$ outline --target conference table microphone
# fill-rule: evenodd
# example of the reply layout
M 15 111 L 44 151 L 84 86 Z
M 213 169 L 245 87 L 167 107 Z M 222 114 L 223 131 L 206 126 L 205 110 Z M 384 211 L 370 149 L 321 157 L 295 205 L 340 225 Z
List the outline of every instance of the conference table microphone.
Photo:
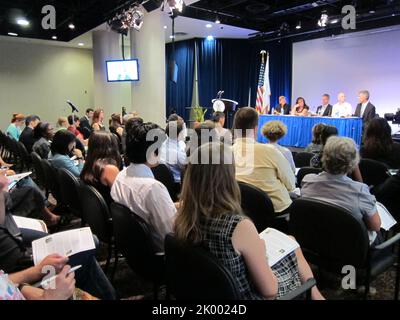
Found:
M 72 111 L 72 113 L 75 112 L 79 113 L 79 111 L 77 107 L 69 100 L 67 100 L 67 104 L 71 107 Z

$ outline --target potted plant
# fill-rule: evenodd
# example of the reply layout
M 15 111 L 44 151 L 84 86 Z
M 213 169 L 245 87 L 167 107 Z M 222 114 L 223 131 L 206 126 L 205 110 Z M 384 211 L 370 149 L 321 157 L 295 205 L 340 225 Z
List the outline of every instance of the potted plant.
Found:
M 195 128 L 199 126 L 200 124 L 201 123 L 205 121 L 205 114 L 206 114 L 208 110 L 200 106 L 193 107 L 193 111 L 194 125 Z

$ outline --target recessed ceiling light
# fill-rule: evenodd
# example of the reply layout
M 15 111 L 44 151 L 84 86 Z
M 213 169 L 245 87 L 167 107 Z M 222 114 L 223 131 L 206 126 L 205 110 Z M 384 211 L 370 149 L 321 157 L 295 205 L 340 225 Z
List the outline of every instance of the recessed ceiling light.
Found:
M 216 24 L 221 24 L 221 22 L 219 18 L 217 17 L 215 21 Z
M 27 19 L 23 18 L 18 18 L 16 21 L 17 24 L 21 26 L 29 26 L 30 23 Z
M 57 40 L 57 36 L 52 36 L 53 41 L 54 40 Z
M 370 14 L 374 14 L 376 11 L 373 9 L 369 11 Z
M 11 36 L 15 36 L 15 37 L 19 35 L 17 33 L 9 32 L 8 31 L 8 35 Z
M 75 29 L 75 25 L 72 23 L 71 22 L 68 26 L 68 28 L 72 29 L 71 30 Z
M 296 29 L 301 29 L 302 27 L 301 22 L 300 20 L 296 26 Z
M 335 24 L 339 22 L 339 20 L 337 19 L 335 19 L 331 21 L 331 24 Z
M 78 42 L 78 46 L 84 46 L 84 43 L 80 42 L 79 44 Z
M 212 24 L 206 24 L 206 28 L 212 28 Z
M 175 37 L 176 36 L 170 35 L 170 39 L 174 39 Z
M 213 41 L 214 39 L 215 38 L 211 35 L 209 35 L 209 37 L 208 35 L 206 39 L 209 41 Z
M 165 25 L 164 28 L 165 29 L 169 28 Z

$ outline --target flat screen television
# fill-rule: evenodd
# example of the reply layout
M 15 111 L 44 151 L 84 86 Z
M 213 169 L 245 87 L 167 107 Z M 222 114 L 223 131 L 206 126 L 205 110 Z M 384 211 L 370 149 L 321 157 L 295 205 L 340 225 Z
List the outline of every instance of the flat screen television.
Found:
M 108 82 L 136 81 L 139 81 L 139 64 L 137 59 L 133 59 L 129 60 L 118 60 L 106 61 L 107 71 L 107 78 Z

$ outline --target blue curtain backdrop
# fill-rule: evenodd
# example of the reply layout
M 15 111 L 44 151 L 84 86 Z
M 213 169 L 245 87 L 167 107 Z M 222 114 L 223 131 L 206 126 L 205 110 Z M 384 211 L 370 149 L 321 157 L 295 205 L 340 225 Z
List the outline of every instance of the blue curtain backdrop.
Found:
M 176 61 L 179 68 L 178 83 L 174 84 L 170 79 L 169 62 L 172 58 L 172 44 L 167 44 L 166 48 L 167 70 L 166 74 L 167 78 L 167 115 L 174 109 L 187 120 L 190 115 L 186 108 L 191 106 L 193 93 L 194 65 L 196 60 L 198 71 L 199 104 L 203 107 L 212 109 L 211 100 L 215 98 L 218 91 L 225 90 L 223 97 L 238 101 L 239 107 L 248 106 L 249 88 L 251 92 L 250 105 L 254 108 L 255 104 L 260 65 L 260 50 L 269 51 L 270 55 L 271 106 L 275 107 L 278 103 L 279 96 L 284 95 L 291 103 L 292 57 L 292 43 L 288 41 L 274 42 L 252 42 L 248 40 L 218 39 L 212 40 L 196 39 L 194 40 L 176 42 Z M 195 44 L 197 48 L 197 54 L 194 58 Z M 211 111 L 206 115 L 210 117 Z
M 186 109 L 186 108 L 191 106 L 193 94 L 194 76 L 194 70 L 195 52 L 194 48 L 195 44 L 194 40 L 190 40 L 186 41 L 175 42 L 175 57 L 178 68 L 178 83 L 171 82 L 171 71 L 169 67 L 171 61 L 173 61 L 173 51 L 172 44 L 170 43 L 166 45 L 166 95 L 167 117 L 173 109 L 186 120 L 188 120 L 190 115 L 190 111 Z

